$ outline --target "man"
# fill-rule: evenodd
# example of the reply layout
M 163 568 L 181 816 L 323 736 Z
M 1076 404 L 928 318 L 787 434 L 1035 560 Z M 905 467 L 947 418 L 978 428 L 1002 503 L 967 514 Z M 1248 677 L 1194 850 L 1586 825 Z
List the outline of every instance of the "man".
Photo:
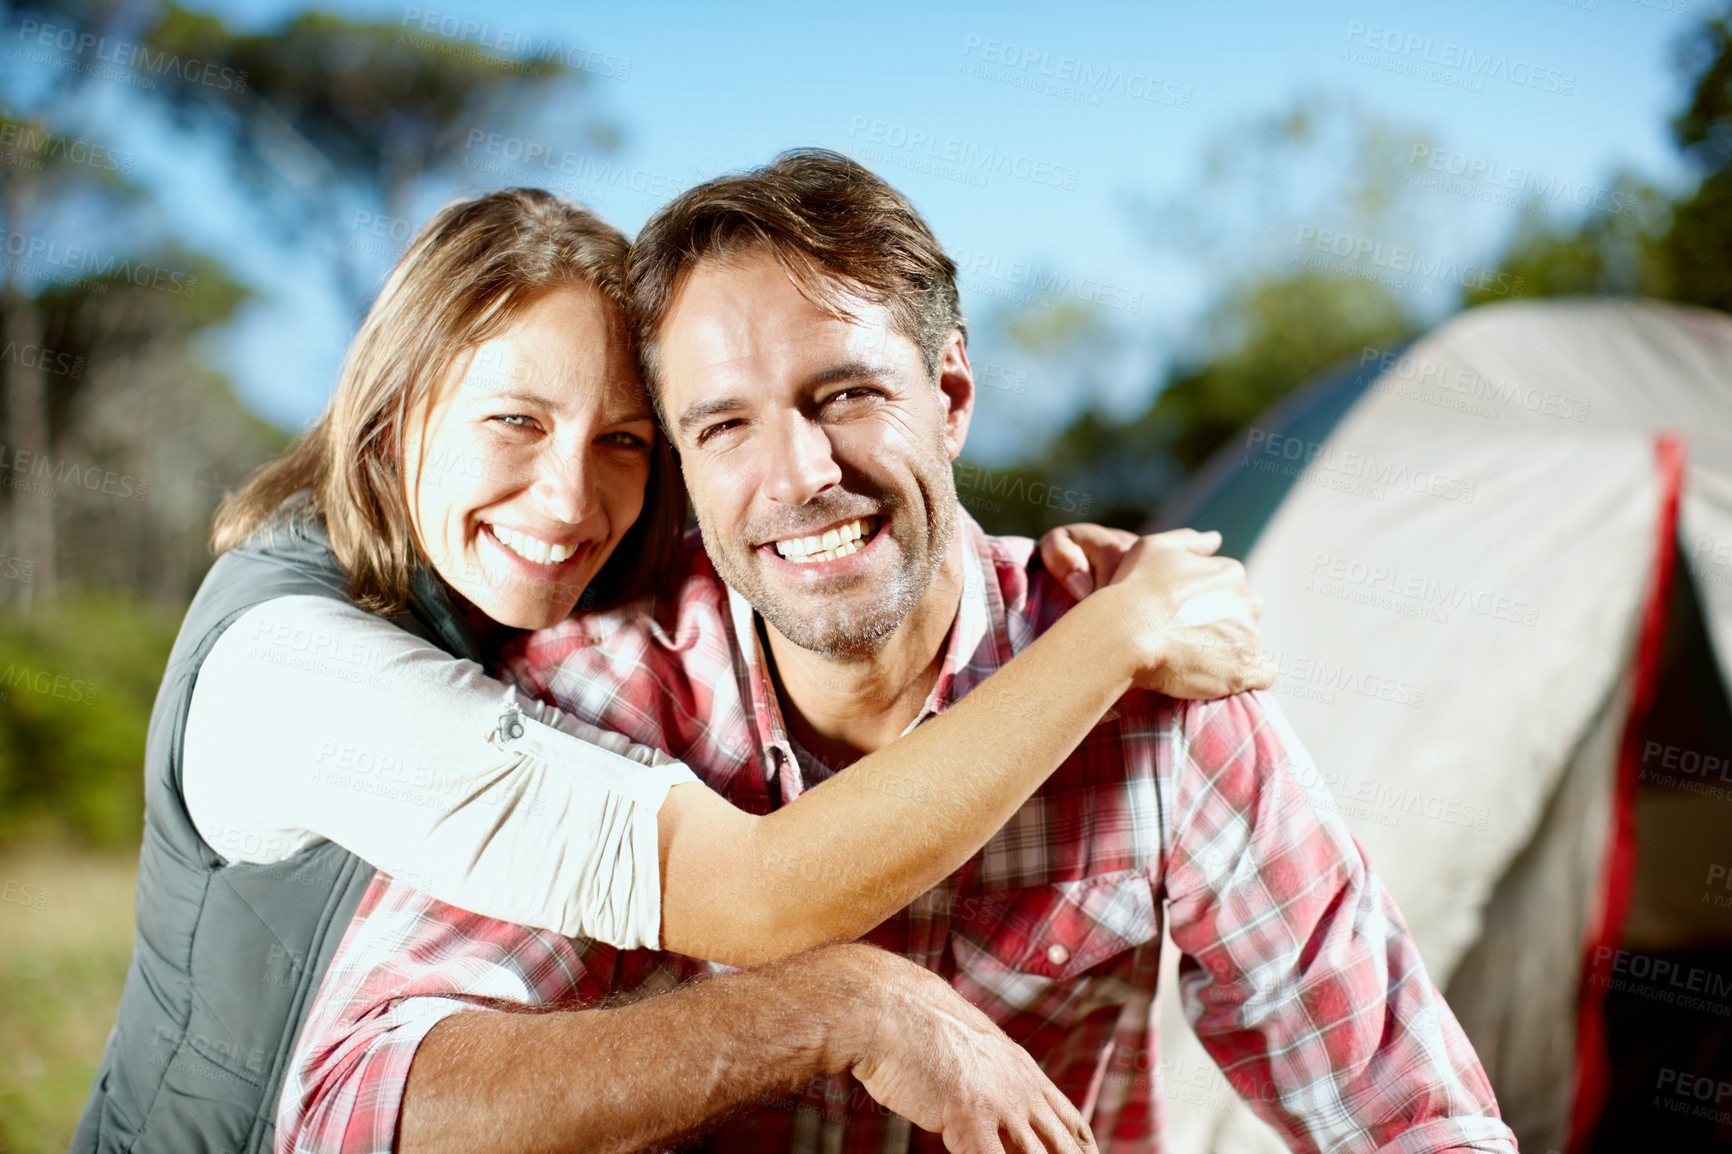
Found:
M 1028 541 L 988 538 L 958 505 L 950 469 L 965 441 L 974 395 L 951 263 L 907 201 L 864 169 L 832 153 L 803 150 L 749 175 L 713 181 L 679 196 L 646 225 L 632 256 L 631 285 L 647 380 L 680 458 L 705 544 L 653 605 L 544 630 L 518 657 L 517 676 L 577 716 L 673 753 L 744 809 L 778 806 L 955 701 L 1051 624 L 1073 600 L 1030 560 Z M 1257 692 L 1200 704 L 1133 690 L 979 855 L 867 939 L 944 979 L 1028 1051 L 1109 1150 L 1158 1149 L 1160 1121 L 1152 1011 L 1163 915 L 1184 958 L 1180 977 L 1191 1021 L 1236 1088 L 1298 1149 L 1514 1151 L 1481 1068 L 1356 842 L 1302 787 L 1305 754 L 1271 700 Z M 662 1007 L 660 1046 L 573 1012 L 569 1069 L 542 1040 L 523 1062 L 524 1014 L 457 1012 L 500 1003 L 588 1004 L 657 970 L 656 963 L 465 915 L 396 885 L 367 898 L 301 1039 L 278 1131 L 309 1148 L 384 1148 L 400 1123 L 404 1149 L 445 1138 L 468 1150 L 539 1137 L 555 1148 L 586 1115 L 572 1101 L 653 1096 L 654 1122 L 623 1113 L 582 1141 L 620 1150 L 711 1127 L 752 1098 L 829 1074 L 778 1105 L 726 1121 L 707 1141 L 717 1149 L 877 1150 L 939 1145 L 878 1102 L 933 1130 L 945 1125 L 930 1096 L 980 1092 L 960 1078 L 905 1094 L 882 1071 L 908 1055 L 786 1063 L 787 1040 L 760 1017 L 779 995 L 801 1017 L 840 1010 L 777 972 L 720 979 L 762 982 L 757 996 L 720 984 L 728 1005 L 667 1010 L 686 990 L 625 1008 Z M 1004 1136 L 1014 1148 L 1057 1149 L 1072 1139 L 1031 1126 Z M 945 1140 L 989 1149 L 998 1136 L 946 1133 Z M 910 1028 L 890 1000 L 882 1018 L 893 1037 Z M 914 991 L 903 968 L 883 971 L 896 989 Z

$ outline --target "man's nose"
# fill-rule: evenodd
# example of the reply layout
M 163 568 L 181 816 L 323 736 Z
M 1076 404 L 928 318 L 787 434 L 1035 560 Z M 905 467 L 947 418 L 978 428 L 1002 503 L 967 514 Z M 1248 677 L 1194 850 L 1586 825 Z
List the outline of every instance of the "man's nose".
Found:
M 767 455 L 765 494 L 773 500 L 792 505 L 803 505 L 825 489 L 840 482 L 843 474 L 835 458 L 831 440 L 821 425 L 799 414 L 792 414 L 775 429 L 762 450 Z

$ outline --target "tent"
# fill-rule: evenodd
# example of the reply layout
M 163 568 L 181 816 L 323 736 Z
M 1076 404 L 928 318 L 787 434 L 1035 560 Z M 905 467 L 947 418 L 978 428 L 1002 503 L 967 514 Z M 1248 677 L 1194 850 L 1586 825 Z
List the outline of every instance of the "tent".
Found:
M 1725 688 L 1732 685 L 1732 317 L 1648 301 L 1512 302 L 1468 311 L 1401 349 L 1365 349 L 1340 371 L 1294 395 L 1225 445 L 1159 521 L 1220 530 L 1267 601 L 1263 635 L 1282 676 L 1274 692 L 1316 762 L 1315 775 L 1399 902 L 1430 969 L 1477 1048 L 1524 1150 L 1692 1149 L 1732 1123 L 1732 729 Z M 1159 1079 L 1172 1149 L 1229 1154 L 1285 1148 L 1238 1100 L 1182 1021 L 1174 950 L 1165 951 Z

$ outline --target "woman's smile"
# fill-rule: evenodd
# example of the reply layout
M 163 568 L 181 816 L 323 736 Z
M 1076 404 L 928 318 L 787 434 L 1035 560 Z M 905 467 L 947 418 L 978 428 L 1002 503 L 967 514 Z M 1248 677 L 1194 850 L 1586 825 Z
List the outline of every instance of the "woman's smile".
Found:
M 485 615 L 505 626 L 530 629 L 548 626 L 567 616 L 641 512 L 657 434 L 630 349 L 613 309 L 592 289 L 566 288 L 552 290 L 526 308 L 504 331 L 473 349 L 429 402 L 424 417 L 405 437 L 411 515 L 427 558 L 441 578 Z M 461 462 L 464 467 L 438 467 L 439 462 Z
M 543 566 L 557 566 L 578 555 L 587 542 L 582 540 L 567 544 L 551 542 L 541 537 L 499 524 L 484 524 L 483 529 L 486 534 L 522 559 Z

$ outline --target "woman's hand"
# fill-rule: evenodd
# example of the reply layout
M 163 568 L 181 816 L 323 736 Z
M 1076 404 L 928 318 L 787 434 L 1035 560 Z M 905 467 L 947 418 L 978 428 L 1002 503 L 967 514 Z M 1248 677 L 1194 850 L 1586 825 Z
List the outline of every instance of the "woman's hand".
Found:
M 1258 623 L 1264 607 L 1263 599 L 1247 587 L 1244 567 L 1236 560 L 1211 556 L 1220 543 L 1219 535 L 1184 529 L 1131 540 L 1102 593 L 1118 599 L 1115 611 L 1125 624 L 1124 634 L 1139 654 L 1135 684 L 1176 698 L 1209 699 L 1273 685 L 1276 670 L 1263 661 Z M 1097 572 L 1119 541 L 1102 536 L 1120 531 L 1071 526 L 1074 545 L 1076 528 L 1099 531 L 1088 535 L 1100 560 Z
M 1055 528 L 1042 535 L 1038 543 L 1044 567 L 1079 600 L 1109 582 L 1127 553 L 1141 538 L 1132 532 L 1091 523 L 1076 523 Z M 1206 556 L 1214 554 L 1221 546 L 1221 535 L 1216 531 L 1200 532 L 1186 527 L 1151 535 L 1150 540 Z
M 1102 563 L 1111 582 L 1086 596 L 1003 666 L 947 709 L 767 815 L 748 815 L 699 783 L 674 785 L 657 813 L 663 871 L 662 946 L 672 951 L 747 967 L 861 935 L 961 865 L 993 836 L 1129 690 L 1137 687 L 1197 700 L 1272 685 L 1274 672 L 1261 665 L 1256 624 L 1263 603 L 1245 587 L 1240 564 L 1210 555 L 1219 542 L 1187 530 L 1115 544 L 1110 531 L 1095 528 L 1094 543 L 1123 554 L 1121 564 Z M 937 1123 L 955 1151 L 951 1120 L 923 1113 L 917 1086 L 893 1080 L 882 1087 L 918 1124 Z M 1073 526 L 1069 541 L 1086 550 Z M 1027 1085 L 1005 1081 L 1020 1096 Z

